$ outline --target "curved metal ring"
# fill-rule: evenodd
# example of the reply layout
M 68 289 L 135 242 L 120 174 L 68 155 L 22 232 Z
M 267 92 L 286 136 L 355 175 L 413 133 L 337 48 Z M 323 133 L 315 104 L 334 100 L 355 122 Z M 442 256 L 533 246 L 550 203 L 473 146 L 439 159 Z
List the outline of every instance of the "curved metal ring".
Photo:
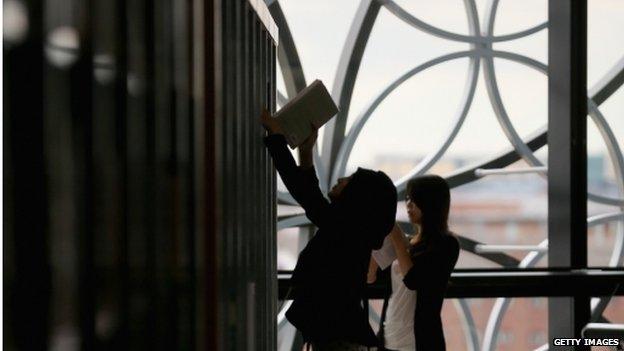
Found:
M 295 215 L 278 221 L 277 228 L 278 231 L 284 229 L 292 227 L 296 227 L 310 224 L 311 223 L 307 217 L 306 218 L 305 214 L 300 214 L 302 215 Z
M 507 298 L 497 298 L 489 317 L 484 334 L 482 350 L 485 351 L 493 351 L 495 346 L 498 335 L 498 331 L 502 322 L 502 317 L 509 305 L 511 299 Z M 526 255 L 519 265 L 520 268 L 530 267 L 537 263 L 546 253 L 542 252 L 533 251 Z M 548 240 L 545 239 L 537 246 L 542 247 L 548 247 Z
M 447 31 L 429 24 L 417 18 L 409 13 L 399 5 L 392 0 L 378 0 L 387 10 L 403 21 L 412 26 L 434 36 L 445 39 L 462 42 L 471 43 L 490 43 L 508 41 L 531 35 L 540 31 L 548 27 L 548 23 L 546 22 L 537 25 L 528 29 L 517 32 L 499 36 L 495 36 L 465 35 Z
M 612 130 L 608 123 L 595 103 L 590 98 L 588 101 L 588 108 L 590 117 L 598 129 L 605 143 L 613 165 L 617 184 L 620 189 L 620 196 L 624 196 L 624 155 Z M 589 199 L 622 207 L 624 207 L 624 197 L 616 198 L 601 195 L 594 195 Z
M 408 14 L 391 0 L 376 0 L 385 5 L 393 13 L 388 6 L 392 7 L 392 5 L 409 16 L 405 18 L 412 17 L 414 21 L 413 25 L 424 31 L 442 38 L 479 44 L 480 48 L 473 51 L 486 57 L 485 65 L 484 73 L 489 75 L 488 68 L 490 69 L 494 82 L 488 90 L 491 100 L 499 100 L 494 104 L 502 107 L 504 117 L 498 121 L 503 121 L 502 125 L 505 125 L 505 119 L 509 122 L 506 134 L 510 140 L 516 140 L 512 144 L 516 150 L 520 150 L 524 147 L 528 148 L 524 142 L 517 134 L 505 112 L 495 80 L 495 75 L 492 57 L 498 57 L 505 58 L 520 62 L 531 66 L 533 62 L 528 58 L 524 56 L 520 61 L 516 59 L 522 56 L 509 53 L 499 52 L 495 52 L 488 47 L 494 42 L 499 41 L 516 39 L 523 36 L 527 36 L 547 27 L 547 22 L 520 32 L 498 37 L 488 35 L 479 37 L 478 33 L 474 36 L 466 36 L 445 31 L 421 21 Z M 620 165 L 620 167 L 615 166 L 616 172 L 621 171 L 621 151 L 614 153 L 620 157 L 614 157 L 612 152 L 613 148 L 619 150 L 616 139 L 605 135 L 613 133 L 605 120 L 602 125 L 605 132 L 601 129 L 601 125 L 597 121 L 601 116 L 600 112 L 597 108 L 593 109 L 591 107 L 593 103 L 591 100 L 588 104 L 590 107 L 590 115 L 594 120 L 603 134 L 603 138 L 607 146 L 610 150 L 612 161 Z M 490 4 L 490 14 L 488 18 L 488 33 L 492 33 L 494 18 L 498 4 L 498 0 L 493 0 Z M 621 205 L 623 200 L 597 196 L 593 194 L 588 194 L 592 200 L 598 199 L 600 202 L 611 201 L 610 204 Z M 533 153 L 529 150 L 528 154 L 525 150 L 523 157 L 534 157 Z M 615 249 L 611 258 L 617 257 L 621 259 L 621 254 L 618 255 Z M 478 55 L 471 59 L 478 62 Z M 306 221 L 299 218 L 302 224 Z M 594 115 L 600 116 L 597 119 Z M 491 87 L 493 93 L 490 94 Z M 530 253 L 526 258 L 530 258 Z M 402 20 L 406 19 L 399 16 Z M 332 175 L 336 173 L 332 171 Z M 618 238 L 622 238 L 621 234 Z M 485 79 L 489 82 L 491 80 Z M 293 218 L 288 220 L 294 220 Z
M 467 113 L 475 91 L 478 74 L 478 58 L 472 58 L 474 55 L 474 51 L 462 51 L 441 56 L 426 62 L 416 67 L 405 73 L 385 88 L 371 103 L 357 119 L 353 124 L 340 148 L 337 159 L 337 166 L 332 176 L 332 182 L 335 182 L 344 172 L 351 152 L 357 138 L 363 127 L 372 114 L 385 98 L 403 83 L 413 76 L 429 68 L 438 64 L 460 58 L 468 57 L 472 57 L 471 68 L 471 75 L 469 75 L 468 86 L 462 104 L 463 108 L 457 116 L 455 125 L 450 130 L 448 136 L 454 138 L 462 124 Z M 451 143 L 445 140 L 436 154 L 439 158 Z M 437 160 L 432 157 L 418 165 L 434 164 Z
M 460 317 L 464 326 L 468 328 L 464 332 L 466 340 L 466 344 L 469 348 L 470 351 L 479 351 L 479 339 L 478 335 L 469 305 L 467 299 L 454 299 L 455 307 L 461 312 Z
M 496 76 L 493 68 L 491 56 L 505 59 L 519 63 L 543 73 L 547 75 L 547 66 L 540 62 L 525 56 L 509 52 L 492 50 L 490 54 L 484 57 L 485 66 L 484 70 L 484 74 L 489 74 L 486 84 L 488 87 L 488 92 L 494 94 L 490 97 L 493 98 L 492 105 L 496 113 L 497 118 L 509 140 L 517 151 L 526 162 L 535 167 L 543 165 L 534 155 L 524 141 L 519 137 L 506 112 L 496 84 Z M 620 150 L 610 128 L 604 119 L 596 104 L 588 97 L 588 114 L 597 125 L 603 136 L 611 135 L 604 140 L 609 149 L 616 148 Z M 605 204 L 617 206 L 624 206 L 624 198 L 615 198 L 588 192 L 588 198 L 593 201 Z M 618 156 L 617 152 L 614 154 L 610 152 L 611 157 Z M 614 159 L 613 161 L 620 163 L 620 160 Z M 621 150 L 619 156 L 621 159 Z
M 489 351 L 493 350 L 501 323 L 502 323 L 502 317 L 510 302 L 510 298 L 498 298 L 496 301 L 489 318 L 484 337 L 483 351 Z M 624 220 L 624 212 L 608 213 L 588 218 L 588 227 L 594 226 L 616 220 Z M 592 315 L 602 315 L 610 297 L 592 298 Z M 526 256 L 518 267 L 531 267 L 541 259 L 546 253 L 540 252 L 533 251 Z M 548 246 L 548 240 L 544 240 L 538 246 L 543 247 Z M 619 240 L 622 244 L 619 246 L 624 246 L 624 240 Z M 624 238 L 621 232 L 618 238 Z M 613 266 L 611 262 L 608 266 Z
M 615 148 L 619 149 L 617 142 L 613 136 L 610 128 L 602 116 L 596 104 L 591 100 L 595 97 L 599 98 L 601 103 L 624 83 L 624 57 L 590 90 L 592 94 L 588 101 L 588 113 L 598 127 L 609 150 L 612 161 L 621 165 L 621 151 L 615 154 L 611 151 Z M 523 141 L 519 138 L 506 113 L 496 82 L 496 78 L 492 58 L 487 58 L 485 64 L 484 73 L 491 101 L 499 121 L 506 135 L 518 153 L 532 166 L 541 166 L 541 162 L 536 159 L 533 154 Z M 483 49 L 492 51 L 492 55 L 521 63 L 533 68 L 547 75 L 547 66 L 535 60 L 516 54 L 492 50 L 492 45 L 488 44 Z M 486 36 L 493 32 L 495 18 L 498 7 L 499 0 L 490 0 L 486 17 L 487 26 Z M 593 201 L 606 204 L 618 206 L 624 205 L 624 200 L 596 194 L 588 192 L 588 198 Z M 614 169 L 622 168 L 614 165 Z
M 320 159 L 326 172 L 321 180 L 322 185 L 328 188 L 332 186 L 331 175 L 335 173 L 337 153 L 344 140 L 347 121 L 353 95 L 356 80 L 367 44 L 378 15 L 381 6 L 374 0 L 361 0 L 353 19 L 339 58 L 339 62 L 337 67 L 331 92 L 333 99 L 339 105 L 339 110 L 336 116 L 325 124 L 323 131 L 323 142 L 322 155 Z

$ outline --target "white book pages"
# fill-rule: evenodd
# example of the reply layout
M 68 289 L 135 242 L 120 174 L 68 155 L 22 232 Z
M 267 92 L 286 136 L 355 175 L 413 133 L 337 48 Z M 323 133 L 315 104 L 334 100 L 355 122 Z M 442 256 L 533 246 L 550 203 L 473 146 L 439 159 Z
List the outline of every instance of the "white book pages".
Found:
M 300 145 L 312 132 L 311 124 L 318 129 L 333 117 L 339 111 L 323 83 L 319 80 L 315 80 L 314 82 L 304 89 L 279 110 L 275 115 L 279 122 L 283 133 L 290 147 L 293 149 Z

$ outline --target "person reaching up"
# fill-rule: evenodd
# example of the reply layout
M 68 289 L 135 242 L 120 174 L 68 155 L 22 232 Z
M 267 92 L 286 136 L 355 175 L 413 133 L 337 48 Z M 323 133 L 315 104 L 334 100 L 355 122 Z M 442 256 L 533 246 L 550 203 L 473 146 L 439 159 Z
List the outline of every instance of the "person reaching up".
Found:
M 362 304 L 366 286 L 366 281 L 371 251 L 380 248 L 384 239 L 391 231 L 395 221 L 397 201 L 396 187 L 384 172 L 361 168 L 347 177 L 340 178 L 328 193 L 329 202 L 323 195 L 319 187 L 313 162 L 312 151 L 317 138 L 317 131 L 313 126 L 313 132 L 298 148 L 300 162 L 298 167 L 289 151 L 280 127 L 276 120 L 265 109 L 261 116 L 261 122 L 270 135 L 264 137 L 264 142 L 283 181 L 292 196 L 303 208 L 307 217 L 319 229 L 300 254 L 291 279 L 293 286 L 294 300 L 286 315 L 287 319 L 301 332 L 304 340 L 315 351 L 348 350 L 366 350 L 379 345 L 369 322 L 368 315 Z

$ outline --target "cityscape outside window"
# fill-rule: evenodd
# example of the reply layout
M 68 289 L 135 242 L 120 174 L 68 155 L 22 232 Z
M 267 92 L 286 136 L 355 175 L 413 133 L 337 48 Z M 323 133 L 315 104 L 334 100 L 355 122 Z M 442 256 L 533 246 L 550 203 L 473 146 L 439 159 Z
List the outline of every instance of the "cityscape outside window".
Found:
M 328 87 L 334 85 L 334 97 L 347 95 L 345 138 L 352 147 L 346 158 L 332 158 L 327 129 L 321 130 L 319 158 L 325 167 L 346 175 L 359 166 L 383 170 L 401 187 L 406 178 L 418 174 L 433 173 L 449 177 L 489 159 L 514 144 L 513 134 L 525 142 L 545 127 L 548 119 L 547 97 L 548 1 L 436 1 L 388 1 L 380 8 L 366 42 L 357 71 L 345 73 L 343 65 L 353 39 L 355 26 L 367 1 L 328 1 L 306 2 L 282 0 L 271 5 L 272 12 L 279 6 L 283 14 L 281 33 L 294 41 L 285 53 L 301 61 L 300 79 L 321 78 Z M 480 253 L 462 250 L 456 269 L 507 268 L 480 255 L 502 244 L 501 252 L 520 262 L 520 267 L 547 267 L 546 247 L 548 215 L 547 180 L 543 172 L 534 172 L 485 176 L 453 188 L 450 228 L 461 236 L 479 242 Z M 545 298 L 501 300 L 478 299 L 466 311 L 453 301 L 446 300 L 443 311 L 448 346 L 455 350 L 467 350 L 465 335 L 476 329 L 481 344 L 496 345 L 495 350 L 526 350 L 542 346 L 548 334 L 548 304 Z M 624 114 L 624 90 L 620 89 L 596 109 L 603 115 L 613 134 L 613 140 L 606 140 L 593 119 L 588 117 L 588 190 L 600 196 L 617 198 L 623 195 L 619 157 L 609 151 L 624 143 L 624 121 L 616 116 Z M 624 43 L 613 36 L 624 29 L 619 17 L 624 16 L 624 2 L 589 0 L 588 5 L 588 86 L 590 90 L 624 60 Z M 591 226 L 591 219 L 621 209 L 606 201 L 589 199 L 588 264 L 595 267 L 622 266 L 620 237 L 624 228 L 621 218 Z M 299 214 L 302 221 L 284 220 L 278 236 L 278 270 L 291 270 L 310 232 L 299 209 L 282 193 L 278 216 Z M 284 60 L 278 66 L 278 104 L 287 101 L 293 89 L 292 75 L 295 69 Z M 548 164 L 546 146 L 506 167 L 505 171 L 517 171 Z M 604 312 L 610 315 L 624 315 L 623 298 L 613 298 Z M 371 303 L 371 322 L 375 324 L 382 307 L 378 300 Z M 398 203 L 398 220 L 406 221 L 404 201 Z M 331 175 L 318 174 L 323 186 L 330 185 Z M 494 327 L 487 336 L 485 330 L 501 319 L 504 326 Z M 460 313 L 468 313 L 474 324 L 466 323 Z M 485 45 L 469 38 L 488 37 Z M 353 87 L 344 82 L 345 76 L 355 79 Z M 287 325 L 279 330 L 282 336 L 288 334 Z

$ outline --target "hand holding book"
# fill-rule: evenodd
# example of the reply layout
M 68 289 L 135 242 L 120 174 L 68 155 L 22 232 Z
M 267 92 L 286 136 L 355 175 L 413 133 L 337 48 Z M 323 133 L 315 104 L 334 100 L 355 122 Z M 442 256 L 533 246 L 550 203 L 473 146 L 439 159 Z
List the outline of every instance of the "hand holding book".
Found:
M 313 149 L 318 136 L 318 128 L 311 123 L 309 128 L 312 131 L 298 147 L 299 154 L 300 166 L 304 168 L 308 168 L 313 166 Z M 261 113 L 260 120 L 263 126 L 268 132 L 270 134 L 283 134 L 281 125 L 277 119 L 271 116 L 268 110 L 263 109 Z
M 265 129 L 271 134 L 283 134 L 282 130 L 281 125 L 277 119 L 271 116 L 268 110 L 263 109 L 261 113 L 260 120 Z M 310 123 L 310 128 L 311 132 L 309 136 L 298 146 L 300 150 L 312 150 L 316 142 L 318 135 L 318 128 L 314 124 Z
M 270 132 L 283 134 L 292 150 L 305 142 L 311 134 L 321 127 L 336 114 L 338 110 L 328 91 L 320 80 L 316 80 L 300 92 L 280 109 L 276 112 L 270 121 L 270 115 L 263 119 L 263 123 Z
M 283 134 L 281 128 L 281 127 L 278 121 L 270 115 L 270 113 L 267 109 L 263 108 L 261 113 L 260 120 L 265 129 L 267 130 L 269 134 Z

